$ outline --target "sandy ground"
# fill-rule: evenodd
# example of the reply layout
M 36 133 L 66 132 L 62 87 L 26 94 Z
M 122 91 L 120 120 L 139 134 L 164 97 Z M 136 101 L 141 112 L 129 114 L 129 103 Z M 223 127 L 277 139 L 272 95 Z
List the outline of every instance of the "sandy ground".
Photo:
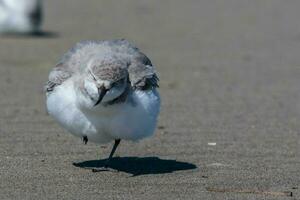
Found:
M 180 0 L 151 1 L 143 0 L 106 1 L 94 0 L 47 0 L 45 6 L 46 13 L 44 29 L 46 33 L 40 37 L 0 37 L 0 199 L 269 199 L 300 199 L 300 12 L 300 1 L 283 0 L 205 0 L 201 1 L 193 0 L 184 1 Z M 162 110 L 156 135 L 138 143 L 122 142 L 112 166 L 117 172 L 107 172 L 91 173 L 90 167 L 103 164 L 103 160 L 108 154 L 112 144 L 102 145 L 91 144 L 83 145 L 79 138 L 75 138 L 60 127 L 53 119 L 46 114 L 43 86 L 50 68 L 54 66 L 61 55 L 77 41 L 89 39 L 111 39 L 113 38 L 125 38 L 133 42 L 149 56 L 157 67 L 161 81 Z M 288 197 L 284 191 L 292 192 L 294 197 Z M 270 191 L 262 195 L 257 191 Z M 216 143 L 215 147 L 207 143 Z

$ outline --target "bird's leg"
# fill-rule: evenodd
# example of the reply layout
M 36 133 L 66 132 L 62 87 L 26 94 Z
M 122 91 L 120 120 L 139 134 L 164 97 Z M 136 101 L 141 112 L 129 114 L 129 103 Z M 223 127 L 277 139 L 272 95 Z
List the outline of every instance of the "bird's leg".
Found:
M 83 136 L 82 139 L 84 144 L 87 144 L 88 140 L 88 137 L 87 136 Z
M 120 143 L 121 139 L 116 139 L 112 149 L 108 158 L 105 162 L 104 169 L 103 168 L 101 169 L 92 169 L 93 172 L 104 171 L 108 171 L 108 167 L 111 160 L 117 148 Z
M 103 167 L 107 168 L 109 164 L 109 163 L 111 160 L 117 148 L 120 143 L 121 140 L 120 139 L 116 139 L 114 145 L 108 158 L 106 162 L 105 161 L 105 166 Z

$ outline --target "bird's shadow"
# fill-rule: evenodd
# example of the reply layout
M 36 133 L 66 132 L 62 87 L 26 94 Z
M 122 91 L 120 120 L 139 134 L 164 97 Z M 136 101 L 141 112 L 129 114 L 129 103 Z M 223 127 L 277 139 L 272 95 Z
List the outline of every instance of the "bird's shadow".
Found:
M 157 157 L 115 157 L 110 161 L 109 168 L 130 174 L 133 176 L 145 175 L 150 174 L 156 174 L 171 173 L 176 171 L 196 169 L 198 167 L 191 163 L 183 162 L 172 160 L 161 159 Z M 106 159 L 101 160 L 92 160 L 75 163 L 73 163 L 74 166 L 86 169 L 92 169 L 104 167 Z
M 48 39 L 54 38 L 58 38 L 59 36 L 59 34 L 55 32 L 47 31 L 37 31 L 39 32 L 27 33 L 24 34 L 20 33 L 6 33 L 2 34 L 2 37 L 7 38 L 46 38 L 44 39 L 50 38 Z

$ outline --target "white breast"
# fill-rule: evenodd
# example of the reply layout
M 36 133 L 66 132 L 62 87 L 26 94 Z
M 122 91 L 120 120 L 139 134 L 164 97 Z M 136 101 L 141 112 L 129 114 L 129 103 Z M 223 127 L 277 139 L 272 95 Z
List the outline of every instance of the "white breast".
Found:
M 152 135 L 155 129 L 160 106 L 160 98 L 158 93 L 155 89 L 151 91 L 133 91 L 130 95 L 127 102 L 111 105 L 105 107 L 101 106 L 94 110 L 82 110 L 77 107 L 76 102 L 76 97 L 72 82 L 67 81 L 62 85 L 57 87 L 52 93 L 47 96 L 47 106 L 49 114 L 55 118 L 59 123 L 71 133 L 76 136 L 82 137 L 82 136 L 86 135 L 90 141 L 98 143 L 105 143 L 114 139 L 137 140 Z
M 82 111 L 77 107 L 76 102 L 76 97 L 75 92 L 72 81 L 66 81 L 63 85 L 56 87 L 52 93 L 47 95 L 47 107 L 49 114 L 57 120 L 61 126 L 62 126 L 66 129 L 72 134 L 79 137 L 88 136 L 90 141 L 102 143 L 108 142 L 112 140 L 112 138 L 108 136 L 104 133 L 105 134 L 98 134 L 99 131 L 96 128 Z
M 118 138 L 130 140 L 138 140 L 152 135 L 155 129 L 160 108 L 160 98 L 158 93 L 155 89 L 150 91 L 134 91 L 129 98 L 129 102 L 124 105 L 122 109 L 119 110 L 119 113 L 114 116 L 110 122 L 110 132 L 113 137 Z

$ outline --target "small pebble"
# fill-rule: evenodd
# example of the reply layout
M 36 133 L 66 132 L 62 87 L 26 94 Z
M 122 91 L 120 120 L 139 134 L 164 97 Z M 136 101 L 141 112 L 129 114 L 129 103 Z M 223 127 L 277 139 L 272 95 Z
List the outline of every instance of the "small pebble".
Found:
M 215 146 L 217 144 L 215 143 L 208 143 L 209 146 Z

